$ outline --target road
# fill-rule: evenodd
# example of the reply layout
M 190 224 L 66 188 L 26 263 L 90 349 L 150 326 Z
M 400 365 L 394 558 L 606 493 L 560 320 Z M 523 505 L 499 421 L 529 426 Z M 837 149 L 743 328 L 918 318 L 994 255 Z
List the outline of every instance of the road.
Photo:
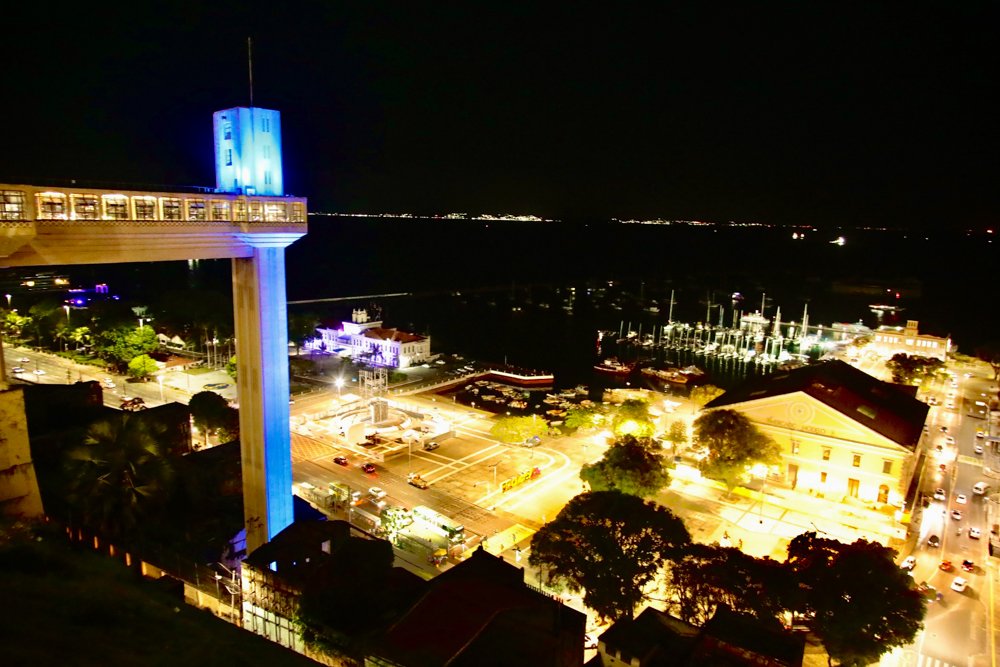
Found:
M 917 565 L 913 573 L 916 581 L 927 581 L 941 593 L 941 600 L 929 604 L 924 630 L 914 644 L 905 651 L 907 664 L 934 667 L 993 667 L 997 662 L 992 634 L 993 602 L 992 592 L 997 568 L 987 556 L 987 538 L 972 539 L 968 529 L 975 527 L 986 533 L 985 496 L 973 494 L 972 486 L 981 480 L 996 486 L 996 481 L 983 475 L 984 462 L 996 461 L 997 455 L 987 446 L 982 454 L 975 454 L 975 444 L 984 442 L 975 432 L 987 429 L 987 421 L 969 416 L 969 408 L 992 383 L 982 376 L 965 377 L 958 372 L 952 385 L 949 381 L 937 382 L 930 393 L 938 398 L 939 404 L 931 407 L 928 451 L 933 453 L 940 444 L 943 451 L 928 460 L 925 489 L 943 488 L 946 500 L 934 500 L 924 511 L 916 551 Z M 964 592 L 953 591 L 951 585 L 957 575 L 966 578 L 969 584 Z M 973 573 L 962 572 L 960 565 L 964 559 L 975 562 Z M 940 547 L 929 547 L 926 539 L 931 535 L 940 536 L 942 543 Z M 955 571 L 947 572 L 940 569 L 941 561 L 951 561 Z M 960 520 L 950 516 L 953 509 L 961 512 Z M 945 407 L 950 397 L 954 403 L 954 408 Z M 950 436 L 954 438 L 953 446 L 946 439 Z

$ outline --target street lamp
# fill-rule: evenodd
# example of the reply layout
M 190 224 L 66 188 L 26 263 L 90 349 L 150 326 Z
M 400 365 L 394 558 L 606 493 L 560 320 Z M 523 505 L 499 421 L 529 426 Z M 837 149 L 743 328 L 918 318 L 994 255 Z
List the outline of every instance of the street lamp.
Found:
M 759 524 L 763 525 L 763 514 L 765 495 L 765 489 L 766 479 L 768 472 L 768 466 L 762 463 L 757 463 L 752 467 L 751 471 L 754 476 L 759 477 L 761 481 L 760 498 L 760 509 Z
M 335 381 L 335 385 L 338 390 L 338 399 L 342 399 L 342 389 L 345 383 L 343 377 L 338 377 Z
M 162 374 L 157 376 L 159 384 L 161 403 L 165 402 L 163 390 L 163 384 L 164 378 Z
M 9 310 L 11 307 L 12 294 L 9 294 L 9 293 L 4 295 L 6 298 Z

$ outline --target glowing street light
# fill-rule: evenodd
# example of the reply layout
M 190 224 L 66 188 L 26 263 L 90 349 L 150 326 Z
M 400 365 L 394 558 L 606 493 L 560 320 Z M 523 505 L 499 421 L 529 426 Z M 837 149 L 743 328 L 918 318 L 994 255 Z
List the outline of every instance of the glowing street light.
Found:
M 6 298 L 9 310 L 11 307 L 12 294 L 9 294 L 9 293 L 4 295 Z
M 342 399 L 342 389 L 345 383 L 343 377 L 338 377 L 335 381 L 335 385 L 338 390 L 338 399 Z
M 768 470 L 768 466 L 762 463 L 756 463 L 751 469 L 751 473 L 756 477 L 760 478 L 761 482 L 760 497 L 760 511 L 759 524 L 763 525 L 763 514 L 765 495 L 765 487 Z

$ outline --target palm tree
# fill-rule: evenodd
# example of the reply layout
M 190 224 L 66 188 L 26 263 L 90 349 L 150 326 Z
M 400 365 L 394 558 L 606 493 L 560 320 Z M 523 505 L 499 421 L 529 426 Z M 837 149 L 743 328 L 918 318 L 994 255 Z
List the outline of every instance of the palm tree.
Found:
M 84 525 L 99 531 L 107 539 L 136 538 L 140 524 L 153 518 L 167 501 L 175 473 L 155 432 L 144 419 L 130 413 L 123 413 L 115 417 L 96 422 L 90 426 L 81 444 L 67 451 L 65 465 L 68 476 L 68 500 L 71 517 L 75 515 Z
M 69 337 L 76 344 L 76 348 L 78 351 L 81 347 L 89 345 L 90 335 L 90 328 L 82 325 L 81 327 L 74 328 Z

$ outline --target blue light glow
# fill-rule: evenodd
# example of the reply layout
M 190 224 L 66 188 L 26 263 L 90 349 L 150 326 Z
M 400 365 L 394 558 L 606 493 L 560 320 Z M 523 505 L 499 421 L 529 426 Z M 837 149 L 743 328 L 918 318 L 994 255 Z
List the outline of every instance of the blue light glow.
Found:
M 215 112 L 213 116 L 215 142 L 216 186 L 219 191 L 252 195 L 283 196 L 282 148 L 281 139 L 280 112 L 256 107 L 237 107 Z

